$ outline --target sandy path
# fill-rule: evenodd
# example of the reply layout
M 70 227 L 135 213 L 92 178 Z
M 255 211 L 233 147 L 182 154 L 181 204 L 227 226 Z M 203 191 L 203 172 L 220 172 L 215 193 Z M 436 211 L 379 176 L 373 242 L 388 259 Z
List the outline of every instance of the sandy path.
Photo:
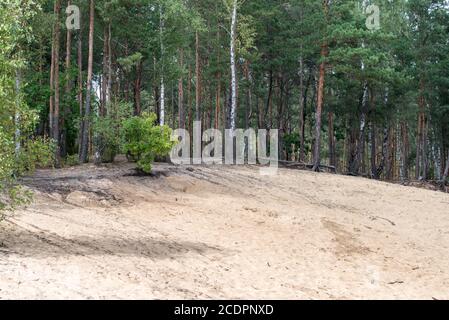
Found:
M 97 299 L 238 298 L 293 299 L 404 298 L 449 299 L 449 195 L 441 193 L 371 181 L 365 179 L 280 169 L 278 176 L 260 176 L 257 167 L 204 167 L 178 168 L 161 164 L 155 166 L 156 177 L 133 176 L 132 164 L 120 163 L 109 168 L 81 167 L 57 171 L 41 171 L 24 182 L 37 191 L 35 203 L 27 209 L 16 213 L 0 224 L 0 298 L 92 298 Z

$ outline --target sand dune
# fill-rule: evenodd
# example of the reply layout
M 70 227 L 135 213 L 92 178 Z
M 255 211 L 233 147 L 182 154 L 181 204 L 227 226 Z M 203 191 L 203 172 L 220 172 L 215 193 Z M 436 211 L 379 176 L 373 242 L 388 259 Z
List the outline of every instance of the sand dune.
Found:
M 134 175 L 133 164 L 121 163 L 99 168 L 89 165 L 56 171 L 41 170 L 34 176 L 23 180 L 24 184 L 35 191 L 35 201 L 31 206 L 8 216 L 0 225 L 0 298 L 75 299 L 173 299 L 196 298 L 237 299 L 325 299 L 375 298 L 449 299 L 449 194 L 349 177 L 283 169 L 275 176 L 261 176 L 257 167 L 178 167 L 156 163 L 152 177 Z

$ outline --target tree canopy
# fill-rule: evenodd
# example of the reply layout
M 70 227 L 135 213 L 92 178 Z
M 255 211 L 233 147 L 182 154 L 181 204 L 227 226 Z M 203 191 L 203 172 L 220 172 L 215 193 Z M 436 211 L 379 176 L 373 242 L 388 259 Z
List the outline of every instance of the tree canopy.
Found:
M 281 160 L 313 163 L 316 171 L 324 164 L 335 168 L 337 172 L 389 180 L 425 179 L 443 181 L 447 179 L 449 163 L 449 4 L 447 0 L 350 1 L 346 0 L 293 0 L 287 1 L 265 0 L 237 1 L 187 0 L 4 0 L 0 5 L 0 178 L 3 190 L 10 179 L 36 165 L 43 155 L 30 156 L 31 142 L 48 146 L 45 150 L 51 153 L 55 166 L 62 166 L 67 158 L 79 157 L 80 161 L 112 161 L 115 154 L 121 151 L 117 140 L 123 121 L 144 114 L 156 114 L 154 122 L 174 129 L 180 127 L 192 130 L 193 120 L 201 120 L 204 130 L 234 128 L 279 129 Z M 66 9 L 70 4 L 80 8 L 80 29 L 66 28 Z M 20 157 L 28 159 L 26 164 L 16 160 Z

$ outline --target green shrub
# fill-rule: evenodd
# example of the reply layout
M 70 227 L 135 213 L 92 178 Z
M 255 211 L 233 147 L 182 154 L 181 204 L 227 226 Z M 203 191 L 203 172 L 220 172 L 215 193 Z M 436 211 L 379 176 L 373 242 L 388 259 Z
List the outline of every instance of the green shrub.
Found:
M 103 117 L 95 117 L 93 127 L 95 133 L 95 137 L 94 141 L 96 148 L 100 155 L 100 159 L 102 163 L 111 163 L 114 161 L 115 157 L 120 150 L 122 125 L 123 123 L 122 119 L 130 118 L 132 105 L 124 102 L 116 102 L 118 103 L 113 103 L 108 106 L 108 114 Z
M 18 206 L 29 203 L 32 198 L 32 193 L 16 183 L 16 178 L 26 174 L 32 173 L 38 168 L 47 167 L 53 165 L 54 161 L 54 143 L 48 139 L 40 138 L 30 139 L 24 140 L 19 153 L 16 155 L 15 144 L 0 129 L 0 211 L 7 209 L 13 209 Z M 0 212 L 0 221 L 2 217 Z
M 13 156 L 14 152 L 14 144 L 4 131 L 2 127 L 0 127 L 0 221 L 2 217 L 1 211 L 6 208 L 6 203 L 9 202 L 7 198 L 9 198 L 8 193 L 11 189 L 11 185 L 13 181 L 15 164 L 15 160 Z
M 285 134 L 283 139 L 284 145 L 285 148 L 288 155 L 290 155 L 295 154 L 299 152 L 300 144 L 300 138 L 299 133 L 295 132 L 293 132 L 289 134 Z
M 33 17 L 39 9 L 39 4 L 35 1 L 27 1 L 10 0 L 1 2 L 0 7 L 0 221 L 2 209 L 11 209 L 30 200 L 31 194 L 17 184 L 15 179 L 24 173 L 31 172 L 42 163 L 46 164 L 49 158 L 48 151 L 51 147 L 48 141 L 31 138 L 38 119 L 36 111 L 27 107 L 23 94 L 26 81 L 22 81 L 26 65 L 25 57 L 29 55 L 24 49 L 29 47 L 33 34 L 30 23 Z M 20 144 L 20 148 L 16 148 L 16 142 Z
M 32 173 L 38 168 L 44 168 L 51 167 L 54 163 L 55 147 L 55 143 L 51 140 L 47 138 L 37 137 L 37 138 L 25 140 L 22 147 L 18 157 L 17 168 L 17 173 L 20 175 L 27 173 Z
M 149 114 L 145 113 L 142 116 L 129 118 L 123 122 L 123 142 L 122 146 L 123 152 L 137 161 L 138 169 L 146 173 L 151 173 L 151 165 L 157 156 L 164 156 L 168 154 L 176 143 L 171 140 L 171 129 L 167 126 L 160 126 L 156 125 L 157 116 L 153 113 Z
M 75 155 L 68 155 L 65 160 L 64 163 L 65 166 L 71 167 L 76 166 L 80 164 L 79 159 L 79 155 L 77 154 L 73 154 Z

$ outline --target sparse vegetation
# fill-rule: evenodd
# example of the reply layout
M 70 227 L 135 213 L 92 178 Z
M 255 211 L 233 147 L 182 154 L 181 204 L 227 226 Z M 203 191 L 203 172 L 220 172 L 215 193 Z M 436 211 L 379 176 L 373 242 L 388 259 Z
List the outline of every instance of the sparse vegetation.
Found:
M 164 156 L 168 154 L 174 145 L 175 142 L 171 141 L 171 129 L 167 126 L 159 126 L 156 124 L 157 116 L 154 114 L 148 114 L 144 113 L 142 116 L 138 116 L 127 119 L 123 122 L 123 152 L 137 161 L 138 169 L 139 169 L 146 173 L 151 173 L 151 165 L 158 156 Z

